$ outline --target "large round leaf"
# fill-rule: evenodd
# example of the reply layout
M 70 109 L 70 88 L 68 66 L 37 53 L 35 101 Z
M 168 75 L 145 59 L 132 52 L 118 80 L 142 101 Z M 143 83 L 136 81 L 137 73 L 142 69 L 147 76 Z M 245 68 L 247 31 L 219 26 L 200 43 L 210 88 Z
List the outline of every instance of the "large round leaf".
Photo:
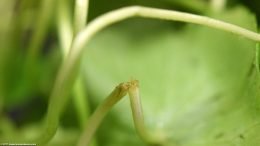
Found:
M 168 145 L 187 146 L 238 146 L 246 145 L 253 146 L 260 145 L 260 141 L 259 137 L 260 131 L 259 107 L 260 105 L 258 92 L 258 73 L 255 63 L 255 43 L 246 39 L 229 33 L 200 26 L 179 24 L 165 22 L 152 20 L 145 20 L 139 19 L 132 19 L 109 28 L 97 35 L 90 43 L 87 47 L 84 63 L 85 73 L 87 80 L 90 99 L 96 107 L 117 84 L 133 78 L 140 80 L 140 88 L 146 127 L 155 135 L 165 136 L 168 140 Z M 144 145 L 135 132 L 132 120 L 130 105 L 129 101 L 125 97 L 113 110 L 104 121 L 98 132 L 98 139 L 101 146 L 130 145 Z M 255 31 L 255 22 L 253 17 L 244 8 L 236 8 L 217 15 L 211 16 L 233 23 Z

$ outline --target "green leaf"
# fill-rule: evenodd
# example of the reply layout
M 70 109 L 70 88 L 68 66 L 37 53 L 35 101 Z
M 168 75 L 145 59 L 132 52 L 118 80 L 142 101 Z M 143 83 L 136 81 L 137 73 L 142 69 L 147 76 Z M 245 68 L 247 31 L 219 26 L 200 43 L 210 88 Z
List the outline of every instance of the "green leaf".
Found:
M 155 135 L 162 135 L 168 138 L 169 145 L 188 146 L 217 146 L 221 145 L 234 146 L 246 145 L 253 146 L 260 145 L 259 135 L 260 133 L 260 119 L 258 115 L 260 111 L 260 105 L 259 96 L 257 91 L 259 87 L 258 71 L 255 65 L 255 43 L 240 37 L 221 31 L 199 26 L 165 22 L 153 20 L 144 20 L 137 18 L 121 23 L 107 29 L 95 37 L 87 47 L 84 63 L 85 73 L 89 91 L 91 95 L 91 100 L 95 106 L 100 103 L 117 84 L 133 78 L 140 80 L 140 88 L 145 120 L 148 129 Z M 129 99 L 123 99 L 113 110 L 108 116 L 102 125 L 98 132 L 98 139 L 101 146 L 124 145 L 144 145 L 136 134 L 134 130 L 130 107 Z M 245 8 L 239 7 L 221 13 L 217 15 L 211 14 L 210 16 L 236 24 L 252 30 L 256 32 L 255 19 Z

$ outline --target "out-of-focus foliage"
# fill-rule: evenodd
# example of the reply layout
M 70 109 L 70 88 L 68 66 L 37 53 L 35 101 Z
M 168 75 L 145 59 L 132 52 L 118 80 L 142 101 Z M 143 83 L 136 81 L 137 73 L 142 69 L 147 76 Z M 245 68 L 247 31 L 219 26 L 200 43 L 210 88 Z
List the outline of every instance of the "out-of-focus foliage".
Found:
M 57 39 L 55 39 L 55 34 L 48 30 L 48 36 L 42 40 L 44 45 L 39 48 L 40 53 L 35 61 L 32 69 L 29 70 L 32 72 L 25 71 L 26 62 L 29 53 L 28 48 L 30 44 L 32 39 L 32 35 L 35 31 L 35 17 L 36 19 L 39 12 L 39 2 L 25 0 L 20 2 L 13 0 L 9 1 L 1 1 L 2 4 L 0 6 L 3 7 L 1 15 L 3 15 L 0 20 L 2 25 L 1 30 L 1 72 L 1 90 L 0 90 L 6 106 L 22 103 L 29 98 L 40 95 L 45 94 L 51 89 L 54 76 L 54 71 L 57 70 L 57 63 L 60 58 L 58 54 L 60 52 L 53 42 Z

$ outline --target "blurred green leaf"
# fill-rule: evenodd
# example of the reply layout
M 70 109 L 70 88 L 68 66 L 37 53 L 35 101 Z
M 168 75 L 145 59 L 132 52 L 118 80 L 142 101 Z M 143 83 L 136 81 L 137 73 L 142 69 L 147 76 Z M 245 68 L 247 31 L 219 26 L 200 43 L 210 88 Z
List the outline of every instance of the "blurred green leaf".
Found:
M 95 37 L 86 48 L 87 49 L 83 65 L 84 67 L 91 99 L 94 105 L 98 105 L 114 87 L 119 83 L 134 78 L 139 80 L 145 119 L 147 127 L 155 134 L 165 135 L 169 140 L 169 145 L 187 146 L 217 146 L 221 145 L 236 146 L 248 145 L 251 146 L 260 145 L 259 135 L 260 128 L 259 109 L 260 105 L 258 92 L 259 84 L 259 74 L 255 64 L 255 43 L 240 37 L 228 33 L 199 26 L 191 25 L 185 25 L 181 27 L 174 28 L 175 24 L 151 20 L 131 19 L 107 29 Z M 105 120 L 98 133 L 99 142 L 101 146 L 128 145 L 144 145 L 135 133 L 132 120 L 129 101 L 125 98 L 113 110 Z M 213 14 L 208 14 L 212 17 L 228 21 L 252 30 L 256 32 L 256 23 L 254 17 L 245 8 L 240 7 L 228 10 L 217 15 Z
M 60 60 L 60 55 L 57 47 L 55 49 L 53 46 L 54 42 L 50 42 L 54 40 L 48 30 L 49 36 L 49 40 L 45 39 L 42 48 L 46 49 L 47 48 L 54 48 L 48 53 L 42 51 L 41 54 L 34 63 L 33 70 L 36 74 L 29 71 L 29 70 L 25 73 L 24 69 L 25 63 L 25 59 L 28 52 L 28 45 L 32 39 L 31 34 L 36 30 L 32 30 L 35 24 L 35 17 L 37 17 L 39 6 L 38 2 L 30 0 L 22 0 L 18 2 L 13 0 L 9 2 L 1 2 L 0 7 L 5 9 L 1 9 L 1 12 L 4 11 L 2 15 L 0 33 L 1 36 L 0 41 L 1 44 L 0 49 L 0 96 L 3 100 L 5 108 L 13 107 L 28 101 L 34 96 L 38 96 L 43 93 L 40 91 L 48 89 L 44 94 L 48 93 L 52 86 L 52 81 L 54 77 L 54 72 L 56 72 L 57 64 Z

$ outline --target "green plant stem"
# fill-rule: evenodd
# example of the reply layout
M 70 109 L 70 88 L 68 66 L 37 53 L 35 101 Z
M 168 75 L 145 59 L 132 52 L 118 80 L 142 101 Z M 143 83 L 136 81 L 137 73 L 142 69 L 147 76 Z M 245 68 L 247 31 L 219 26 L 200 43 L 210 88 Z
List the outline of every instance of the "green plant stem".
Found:
M 226 5 L 226 0 L 210 0 L 211 7 L 213 11 L 217 12 L 221 12 L 223 9 L 224 11 L 224 9 Z
M 74 30 L 75 34 L 82 30 L 85 27 L 87 19 L 88 11 L 89 1 L 87 0 L 76 0 L 75 3 L 74 21 Z
M 128 94 L 129 94 L 133 117 L 135 126 L 137 131 L 142 139 L 149 139 L 148 142 L 150 139 L 148 135 L 145 130 L 143 113 L 141 106 L 142 107 L 141 101 L 139 95 L 140 95 L 139 92 L 138 83 L 136 81 L 131 83 L 132 84 L 129 88 Z
M 121 99 L 127 94 L 128 89 L 128 85 L 125 83 L 121 83 L 116 87 L 104 101 L 101 105 L 98 106 L 98 107 L 89 119 L 88 124 L 80 138 L 78 143 L 77 146 L 85 146 L 89 144 L 95 132 L 105 116 L 110 109 Z
M 221 30 L 235 34 L 246 38 L 255 41 L 260 41 L 260 35 L 256 33 L 238 26 L 208 17 L 202 16 L 181 12 L 152 8 L 133 6 L 132 7 L 128 7 L 113 11 L 105 14 L 99 17 L 93 21 L 77 36 L 76 37 L 72 46 L 71 58 L 70 62 L 74 62 L 78 57 L 82 52 L 85 46 L 92 37 L 94 35 L 101 30 L 106 27 L 112 24 L 123 20 L 132 17 L 143 17 L 148 18 L 159 19 L 184 22 L 197 24 L 202 25 Z
M 139 90 L 139 84 L 137 80 L 132 80 L 132 81 L 128 83 L 130 84 L 129 87 L 128 92 L 130 100 L 132 112 L 134 123 L 136 130 L 141 139 L 145 142 L 150 145 L 159 145 L 165 142 L 167 140 L 163 137 L 160 137 L 153 135 L 147 130 L 145 126 L 143 112 L 140 95 Z
M 79 75 L 81 76 L 78 76 L 75 82 L 75 84 L 73 88 L 74 92 L 73 93 L 75 94 L 73 94 L 75 106 L 77 110 L 79 121 L 81 128 L 84 129 L 85 125 L 86 122 L 89 116 L 90 112 L 88 104 L 87 96 L 86 91 L 84 87 L 84 82 L 83 77 L 80 73 Z
M 75 82 L 74 89 L 74 102 L 76 106 L 79 116 L 80 124 L 82 128 L 84 128 L 86 121 L 89 115 L 89 112 L 87 96 L 86 88 L 84 84 L 84 77 L 82 73 L 80 72 Z M 75 1 L 74 20 L 74 36 L 85 27 L 87 19 L 88 12 L 89 0 L 77 0 Z
M 57 26 L 58 31 L 58 35 L 60 43 L 62 49 L 61 49 L 63 56 L 64 59 L 68 56 L 73 36 L 73 28 L 71 22 L 72 21 L 69 12 L 68 1 L 66 0 L 59 0 L 58 7 L 57 23 L 58 27 Z
M 86 25 L 88 8 L 88 0 L 76 0 L 74 15 L 74 27 L 72 27 L 72 25 L 69 14 L 68 2 L 67 1 L 59 0 L 59 4 L 60 10 L 59 8 L 58 22 L 59 36 L 61 43 L 64 59 L 64 61 L 69 53 L 71 44 L 73 37 L 74 36 Z M 81 128 L 84 129 L 86 121 L 87 121 L 89 114 L 89 106 L 87 98 L 86 89 L 84 85 L 83 75 L 80 73 L 77 77 L 73 89 L 73 99 L 76 110 L 79 123 Z M 95 142 L 91 145 L 93 146 L 96 145 Z
M 58 29 L 61 46 L 63 54 L 63 57 L 65 61 L 65 59 L 69 53 L 71 44 L 73 37 L 73 29 L 69 13 L 69 10 L 67 1 L 59 0 L 59 4 L 58 19 L 57 17 L 58 23 Z M 87 97 L 86 92 L 84 86 L 83 77 L 79 75 L 76 80 L 75 84 L 73 88 L 73 99 L 77 113 L 78 119 L 81 127 L 82 129 L 85 125 L 89 112 L 88 104 L 86 99 Z M 74 20 L 79 20 L 83 22 L 80 18 Z M 82 17 L 84 16 L 83 21 L 85 17 L 85 13 Z M 76 7 L 77 9 L 82 7 Z M 80 17 L 80 14 L 76 16 Z
M 113 11 L 105 14 L 97 18 L 93 21 L 78 34 L 73 41 L 70 51 L 69 55 L 63 63 L 59 71 L 51 94 L 50 99 L 47 116 L 46 130 L 41 137 L 44 137 L 45 139 L 39 142 L 45 143 L 49 141 L 53 136 L 55 134 L 58 123 L 59 117 L 67 100 L 68 92 L 71 88 L 76 79 L 77 71 L 81 56 L 84 48 L 91 38 L 98 32 L 104 28 L 112 24 L 123 20 L 128 18 L 137 16 L 142 17 L 150 18 L 184 22 L 193 23 L 206 26 L 213 28 L 218 29 L 238 35 L 254 41 L 260 41 L 260 35 L 256 33 L 232 24 L 221 21 L 207 17 L 191 14 L 180 12 L 151 8 L 132 6 Z

